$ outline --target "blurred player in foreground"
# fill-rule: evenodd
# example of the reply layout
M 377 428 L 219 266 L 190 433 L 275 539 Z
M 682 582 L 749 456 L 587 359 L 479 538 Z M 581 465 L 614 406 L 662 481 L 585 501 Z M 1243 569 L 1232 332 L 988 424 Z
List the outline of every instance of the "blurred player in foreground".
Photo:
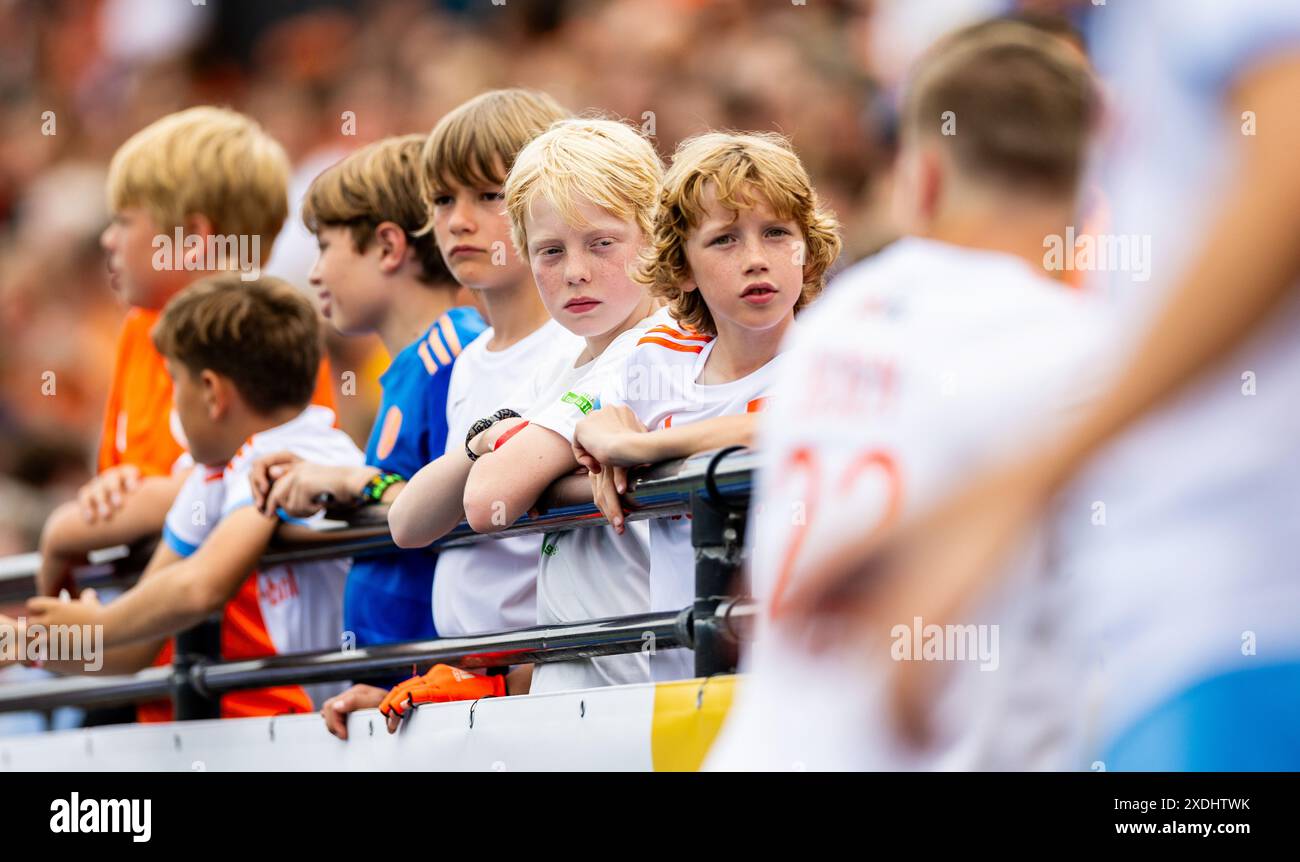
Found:
M 1085 396 L 1086 360 L 1097 346 L 1100 318 L 1043 263 L 1043 237 L 1063 234 L 1077 213 L 1078 190 L 1098 101 L 1085 59 L 1055 38 L 1023 23 L 997 22 L 969 27 L 942 40 L 914 67 L 905 94 L 895 204 L 906 237 L 840 276 L 795 332 L 758 438 L 764 461 L 749 532 L 753 592 L 767 611 L 746 664 L 750 671 L 708 764 L 712 768 L 782 770 L 1060 767 L 1068 757 L 1069 721 L 1061 711 L 1048 660 L 1058 652 L 1042 623 L 1052 620 L 1055 585 L 1042 578 L 1041 547 L 1027 542 L 1012 568 L 1010 587 L 962 618 L 959 631 L 937 630 L 910 614 L 888 619 L 888 636 L 864 651 L 839 643 L 817 655 L 811 639 L 778 627 L 786 595 L 801 579 L 807 559 L 879 530 L 934 501 L 978 467 L 1013 453 L 1040 427 L 1062 417 Z M 935 739 L 914 752 L 895 744 L 878 693 L 891 663 L 944 659 L 944 695 L 937 708 Z
M 1136 345 L 1105 394 L 1081 422 L 1001 468 L 987 472 L 886 537 L 861 537 L 833 555 L 806 564 L 787 598 L 785 619 L 792 632 L 831 626 L 848 643 L 878 638 L 882 621 L 915 616 L 946 623 L 997 582 L 998 564 L 1061 490 L 1060 565 L 1080 591 L 1069 615 L 1082 632 L 1078 650 L 1101 653 L 1108 679 L 1092 751 L 1105 769 L 1300 769 L 1300 580 L 1294 572 L 1300 545 L 1293 523 L 1300 478 L 1300 414 L 1293 397 L 1300 374 L 1300 166 L 1294 156 L 1300 149 L 1300 8 L 1285 0 L 1226 3 L 1151 1 L 1094 9 L 1096 65 L 1112 86 L 1121 116 L 1108 178 L 1115 232 L 1150 238 L 1156 264 L 1151 282 L 1121 270 L 1112 274 Z M 925 663 L 900 663 L 890 699 L 913 738 L 930 729 L 924 718 L 936 688 Z M 1105 505 L 1104 527 L 1088 517 Z

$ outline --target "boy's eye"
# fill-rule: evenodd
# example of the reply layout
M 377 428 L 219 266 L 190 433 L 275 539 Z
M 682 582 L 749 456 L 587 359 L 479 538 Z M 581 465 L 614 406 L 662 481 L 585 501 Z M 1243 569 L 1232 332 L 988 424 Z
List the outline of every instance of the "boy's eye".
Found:
M 616 242 L 611 238 L 606 237 L 596 240 L 593 244 L 594 247 L 601 248 L 607 248 L 612 246 Z
M 495 202 L 503 200 L 505 195 L 500 191 L 491 191 L 481 193 L 481 199 L 487 202 Z
M 451 204 L 453 200 L 452 196 L 445 194 L 437 194 L 433 196 L 433 204 L 436 206 L 446 206 Z
M 710 246 L 715 246 L 728 244 L 733 238 L 730 234 L 723 234 L 711 240 L 707 245 Z
M 544 247 L 538 250 L 537 254 L 540 256 L 553 256 L 560 253 L 562 251 L 560 247 L 556 246 L 547 246 L 549 247 Z
M 787 236 L 791 235 L 791 231 L 783 226 L 778 226 L 769 228 L 768 233 L 769 236 Z

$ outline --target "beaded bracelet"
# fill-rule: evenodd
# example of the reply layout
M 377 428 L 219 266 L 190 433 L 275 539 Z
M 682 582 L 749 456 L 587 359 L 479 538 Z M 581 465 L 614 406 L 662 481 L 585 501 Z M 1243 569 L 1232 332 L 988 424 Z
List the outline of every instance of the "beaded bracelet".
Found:
M 360 505 L 378 504 L 382 499 L 388 488 L 397 483 L 405 481 L 404 477 L 398 474 L 390 472 L 382 472 L 370 478 L 359 494 L 358 501 Z
M 510 408 L 503 408 L 487 417 L 477 420 L 470 428 L 466 436 L 465 443 L 466 454 L 471 462 L 476 461 L 480 456 L 471 449 L 470 443 L 475 437 L 498 422 L 508 418 L 521 418 L 519 414 Z

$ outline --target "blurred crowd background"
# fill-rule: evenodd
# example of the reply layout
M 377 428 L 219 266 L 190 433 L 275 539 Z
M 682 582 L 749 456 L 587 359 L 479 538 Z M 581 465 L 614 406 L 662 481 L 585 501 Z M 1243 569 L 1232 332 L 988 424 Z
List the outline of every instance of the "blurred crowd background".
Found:
M 452 106 L 486 89 L 510 85 L 546 89 L 573 110 L 614 114 L 648 129 L 665 157 L 683 137 L 713 128 L 776 130 L 789 136 L 845 230 L 847 264 L 890 239 L 886 210 L 894 91 L 906 64 L 942 30 L 998 12 L 1053 13 L 1067 0 L 480 0 L 0 0 L 0 451 L 0 555 L 34 549 L 45 514 L 89 478 L 122 308 L 109 290 L 97 238 L 107 222 L 103 180 L 111 154 L 129 135 L 168 112 L 199 104 L 226 104 L 254 116 L 285 146 L 295 166 L 291 216 L 268 268 L 305 288 L 316 246 L 297 219 L 296 199 L 315 174 L 357 146 L 386 135 L 427 130 Z M 336 370 L 357 369 L 359 394 L 339 402 L 344 426 L 363 443 L 374 411 L 374 381 L 386 361 L 373 343 L 335 339 L 330 346 Z

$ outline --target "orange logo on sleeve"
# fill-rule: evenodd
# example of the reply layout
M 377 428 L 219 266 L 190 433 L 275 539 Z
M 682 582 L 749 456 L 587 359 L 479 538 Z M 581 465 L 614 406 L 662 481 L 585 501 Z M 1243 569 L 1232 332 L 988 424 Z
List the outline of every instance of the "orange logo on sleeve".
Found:
M 376 454 L 379 459 L 386 458 L 392 453 L 399 435 L 403 417 L 400 408 L 396 405 L 392 405 L 385 415 L 377 448 Z

